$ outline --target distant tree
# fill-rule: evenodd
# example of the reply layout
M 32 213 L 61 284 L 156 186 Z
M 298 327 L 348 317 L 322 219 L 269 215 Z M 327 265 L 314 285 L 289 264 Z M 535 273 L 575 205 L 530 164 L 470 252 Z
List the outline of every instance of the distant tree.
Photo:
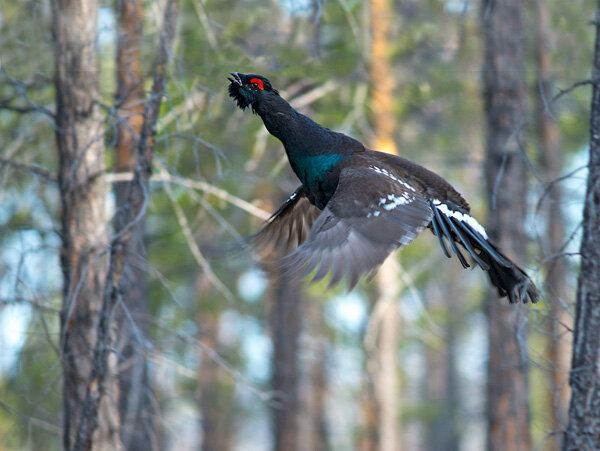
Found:
M 201 346 L 198 352 L 200 363 L 198 370 L 198 394 L 201 417 L 201 451 L 230 451 L 235 438 L 233 426 L 234 409 L 232 400 L 235 387 L 229 375 L 224 375 L 220 364 L 211 353 L 222 355 L 222 347 L 219 341 L 222 308 L 220 299 L 215 299 L 210 297 L 211 284 L 205 274 L 201 273 L 196 276 L 196 296 L 202 307 L 197 316 L 197 324 Z
M 428 338 L 426 357 L 426 372 L 424 380 L 425 400 L 428 404 L 429 420 L 426 430 L 425 442 L 427 451 L 455 451 L 460 450 L 458 421 L 459 405 L 459 390 L 457 366 L 456 362 L 457 346 L 456 340 L 458 319 L 464 308 L 460 303 L 464 300 L 464 295 L 458 283 L 459 277 L 444 277 L 439 284 L 432 284 L 427 292 L 425 300 L 429 314 L 442 324 L 444 335 L 440 337 L 434 336 Z
M 569 422 L 564 436 L 563 449 L 571 451 L 577 450 L 588 451 L 600 449 L 600 385 L 598 381 L 600 372 L 600 88 L 598 80 L 600 80 L 600 1 L 598 1 L 595 21 L 596 33 L 592 76 L 593 88 L 591 107 L 590 132 L 590 152 L 587 184 L 583 214 L 583 236 L 581 246 L 581 267 L 578 281 L 572 365 L 569 380 L 572 392 L 569 410 Z
M 52 0 L 52 29 L 54 41 L 56 99 L 56 138 L 60 162 L 58 178 L 62 205 L 62 238 L 61 261 L 63 276 L 63 302 L 61 314 L 61 357 L 63 368 L 63 445 L 66 450 L 75 449 L 82 423 L 88 420 L 84 403 L 93 382 L 94 352 L 107 272 L 107 219 L 105 211 L 106 186 L 102 174 L 105 169 L 104 119 L 99 102 L 97 65 L 96 61 L 97 21 L 97 3 L 93 0 Z M 113 365 L 109 364 L 102 393 L 94 393 L 102 397 L 100 413 L 95 419 L 94 450 L 119 450 L 119 418 Z M 90 436 L 85 445 L 92 446 Z
M 273 447 L 274 451 L 285 450 L 295 451 L 298 447 L 299 383 L 299 365 L 298 361 L 299 341 L 301 329 L 302 305 L 301 282 L 283 273 L 282 269 L 273 267 L 267 273 L 270 280 L 267 294 L 269 323 L 273 346 L 271 369 L 271 386 L 274 396 L 271 409 L 273 433 Z
M 122 294 L 123 302 L 117 313 L 119 324 L 117 344 L 122 360 L 119 365 L 119 408 L 121 420 L 120 438 L 128 451 L 158 449 L 158 426 L 153 415 L 152 394 L 147 360 L 144 353 L 145 338 L 147 334 L 149 313 L 146 262 L 146 249 L 144 241 L 145 218 L 141 218 L 132 228 L 131 239 L 125 257 L 120 289 Z M 118 2 L 117 39 L 117 84 L 116 103 L 118 115 L 115 155 L 116 172 L 133 174 L 137 161 L 137 152 L 142 126 L 145 101 L 142 67 L 142 55 L 144 3 L 138 0 L 123 0 Z M 129 182 L 122 181 L 113 185 L 117 210 L 127 208 Z M 119 230 L 126 225 L 116 223 L 115 228 Z
M 305 306 L 306 329 L 304 334 L 312 345 L 310 349 L 310 363 L 306 365 L 308 374 L 305 391 L 305 395 L 301 397 L 303 406 L 302 417 L 304 428 L 301 432 L 303 438 L 300 442 L 299 449 L 303 451 L 321 450 L 326 451 L 331 449 L 328 432 L 327 409 L 327 397 L 329 385 L 328 376 L 328 363 L 330 355 L 325 318 L 324 304 L 323 300 L 307 299 Z
M 519 0 L 483 0 L 482 7 L 485 50 L 483 68 L 485 113 L 487 125 L 487 150 L 485 168 L 489 211 L 487 228 L 490 236 L 515 261 L 523 265 L 525 259 L 526 239 L 524 229 L 526 210 L 527 175 L 523 125 L 526 111 L 525 101 L 526 93 L 524 55 L 523 3 Z M 488 390 L 487 399 L 488 431 L 488 450 L 526 450 L 530 449 L 528 373 L 525 323 L 521 305 L 507 305 L 506 298 L 502 299 L 489 287 L 486 304 L 489 332 Z
M 543 242 L 545 254 L 550 256 L 545 281 L 545 300 L 549 308 L 548 329 L 548 338 L 549 358 L 553 365 L 551 377 L 552 390 L 548 390 L 547 404 L 551 417 L 551 430 L 556 432 L 565 429 L 569 396 L 568 377 L 572 321 L 569 308 L 571 298 L 567 284 L 568 269 L 566 257 L 560 255 L 565 239 L 565 220 L 562 210 L 564 197 L 562 187 L 558 180 L 564 167 L 560 151 L 560 139 L 558 125 L 553 117 L 549 101 L 553 95 L 553 83 L 551 69 L 551 59 L 550 47 L 551 43 L 549 18 L 550 12 L 548 2 L 544 0 L 535 0 L 536 21 L 536 56 L 538 83 L 535 88 L 540 112 L 538 116 L 537 131 L 540 155 L 540 163 L 546 184 L 545 196 L 546 200 L 545 210 L 548 227 Z M 556 434 L 554 442 L 556 446 L 560 446 L 560 435 Z

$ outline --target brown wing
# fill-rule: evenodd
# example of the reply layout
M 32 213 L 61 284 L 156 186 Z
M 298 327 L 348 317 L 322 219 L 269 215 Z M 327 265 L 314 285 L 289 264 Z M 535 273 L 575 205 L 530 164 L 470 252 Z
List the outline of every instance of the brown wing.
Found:
M 316 220 L 305 242 L 283 260 L 288 271 L 302 277 L 317 269 L 314 280 L 319 280 L 332 270 L 330 285 L 337 284 L 345 275 L 349 277 L 351 288 L 356 284 L 361 275 L 378 267 L 391 251 L 412 241 L 420 231 L 430 223 L 433 213 L 427 201 L 407 184 L 391 178 L 372 167 L 343 168 L 336 191 L 326 207 Z
M 314 222 L 321 212 L 318 208 L 311 204 L 306 195 L 301 185 L 276 211 L 268 221 L 267 225 L 250 238 L 250 243 L 261 252 L 264 258 L 277 258 L 295 248 L 305 241 Z

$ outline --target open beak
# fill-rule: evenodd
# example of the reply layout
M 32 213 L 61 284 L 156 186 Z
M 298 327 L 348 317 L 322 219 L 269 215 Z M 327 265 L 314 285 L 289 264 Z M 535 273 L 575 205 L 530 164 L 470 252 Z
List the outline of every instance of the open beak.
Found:
M 227 78 L 231 83 L 235 83 L 239 85 L 240 86 L 242 86 L 242 81 L 238 73 L 236 72 L 232 72 L 229 74 L 233 76 L 233 78 L 227 77 Z

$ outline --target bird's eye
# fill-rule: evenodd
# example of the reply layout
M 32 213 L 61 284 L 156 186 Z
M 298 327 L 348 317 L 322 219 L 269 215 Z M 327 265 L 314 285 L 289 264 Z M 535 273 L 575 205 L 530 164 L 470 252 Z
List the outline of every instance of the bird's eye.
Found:
M 262 80 L 255 78 L 254 78 L 250 80 L 251 86 L 256 89 L 264 90 L 264 85 Z

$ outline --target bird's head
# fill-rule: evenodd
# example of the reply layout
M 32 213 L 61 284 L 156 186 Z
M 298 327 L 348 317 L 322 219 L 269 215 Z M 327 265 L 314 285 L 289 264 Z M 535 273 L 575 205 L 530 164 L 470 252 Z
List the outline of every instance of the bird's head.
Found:
M 274 89 L 268 79 L 260 75 L 252 74 L 244 74 L 236 72 L 229 73 L 233 77 L 228 77 L 230 84 L 228 89 L 230 97 L 234 98 L 239 108 L 244 110 L 250 106 L 254 112 L 259 104 L 273 97 L 279 97 L 278 91 Z

